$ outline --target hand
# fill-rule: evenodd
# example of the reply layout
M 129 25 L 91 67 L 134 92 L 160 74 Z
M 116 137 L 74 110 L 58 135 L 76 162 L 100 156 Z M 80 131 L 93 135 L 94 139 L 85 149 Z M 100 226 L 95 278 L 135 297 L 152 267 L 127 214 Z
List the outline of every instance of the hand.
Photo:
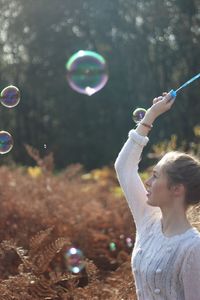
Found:
M 149 113 L 153 114 L 154 118 L 158 118 L 157 117 L 170 109 L 171 109 L 172 106 L 174 102 L 175 98 L 176 97 L 172 97 L 170 93 L 163 92 L 165 93 L 161 94 L 163 95 L 153 99 L 153 104 L 148 110 Z
M 162 94 L 163 95 L 153 99 L 153 105 L 147 110 L 145 115 L 141 122 L 139 124 L 137 128 L 135 129 L 137 133 L 143 136 L 146 136 L 151 128 L 150 126 L 151 126 L 154 121 L 157 117 L 170 109 L 174 102 L 175 99 L 176 98 L 171 96 L 170 92 L 168 93 L 165 92 Z M 145 124 L 149 125 L 148 127 L 141 124 Z

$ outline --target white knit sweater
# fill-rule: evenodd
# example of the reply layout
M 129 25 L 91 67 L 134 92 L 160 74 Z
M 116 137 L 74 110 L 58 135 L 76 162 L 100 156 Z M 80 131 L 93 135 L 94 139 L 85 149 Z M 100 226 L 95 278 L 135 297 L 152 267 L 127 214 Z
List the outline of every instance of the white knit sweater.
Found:
M 129 205 L 131 211 L 133 215 L 136 226 L 136 238 L 132 256 L 131 265 L 135 281 L 137 296 L 139 300 L 200 300 L 200 232 L 194 227 L 189 229 L 182 234 L 170 237 L 166 237 L 162 232 L 161 217 L 161 212 L 160 208 L 151 206 L 146 203 L 147 199 L 145 187 L 138 173 L 138 165 L 143 148 L 149 140 L 148 137 L 141 136 L 134 130 L 129 131 L 129 137 L 119 154 L 115 163 L 115 167 L 119 181 Z

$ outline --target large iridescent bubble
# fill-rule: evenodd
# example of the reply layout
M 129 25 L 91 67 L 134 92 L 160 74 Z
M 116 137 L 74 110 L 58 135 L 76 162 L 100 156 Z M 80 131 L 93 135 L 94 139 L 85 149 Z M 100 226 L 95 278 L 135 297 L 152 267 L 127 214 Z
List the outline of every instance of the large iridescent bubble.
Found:
M 67 74 L 67 78 L 68 82 L 72 89 L 80 93 L 85 94 L 90 96 L 102 89 L 108 81 L 108 74 L 107 65 L 105 59 L 99 54 L 95 52 L 87 50 L 81 50 L 76 53 L 70 57 L 66 64 Z
M 13 145 L 13 139 L 11 135 L 11 134 L 6 131 L 0 131 L 0 154 L 5 154 L 9 152 L 12 149 Z
M 20 92 L 18 88 L 15 86 L 11 85 L 6 87 L 1 91 L 1 95 L 0 100 L 3 106 L 10 108 L 14 107 L 19 103 L 20 99 Z

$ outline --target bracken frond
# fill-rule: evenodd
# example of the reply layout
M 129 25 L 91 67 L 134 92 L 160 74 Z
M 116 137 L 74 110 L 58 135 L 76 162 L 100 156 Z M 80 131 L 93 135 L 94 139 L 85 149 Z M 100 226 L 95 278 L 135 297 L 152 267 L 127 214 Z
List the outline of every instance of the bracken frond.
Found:
M 34 159 L 34 160 L 41 169 L 45 172 L 52 172 L 54 168 L 54 162 L 53 153 L 50 153 L 43 158 L 40 157 L 40 154 L 38 150 L 27 144 L 24 144 L 25 148 L 30 157 Z
M 41 274 L 46 271 L 49 265 L 49 264 L 56 254 L 57 253 L 59 253 L 65 245 L 70 245 L 70 243 L 68 239 L 62 238 L 58 238 L 56 241 L 52 242 L 44 248 L 32 258 L 32 263 L 34 264 L 35 268 L 34 272 L 37 274 Z
M 86 259 L 85 260 L 85 267 L 88 278 L 89 283 L 90 282 L 93 282 L 97 280 L 98 274 L 98 269 L 95 264 L 94 264 L 92 260 Z
M 74 279 L 77 279 L 77 275 L 69 274 L 71 273 L 67 274 L 69 273 L 53 272 L 53 271 L 49 273 L 50 279 L 52 284 L 55 284 L 59 282 L 66 281 Z
M 7 251 L 12 250 L 12 249 L 16 250 L 17 246 L 16 240 L 15 242 L 13 239 L 9 239 L 11 240 L 5 240 L 1 242 L 0 246 L 2 250 Z
M 43 277 L 45 276 L 42 276 L 38 278 L 36 282 L 32 282 L 32 284 L 30 285 L 28 290 L 31 296 L 35 297 L 37 299 L 57 299 L 57 295 L 56 291 L 52 288 L 51 283 L 52 282 L 47 279 Z
M 52 226 L 46 229 L 47 230 L 42 230 L 40 231 L 30 239 L 29 246 L 30 248 L 29 253 L 31 256 L 38 251 L 39 248 L 41 248 L 42 244 L 49 239 L 49 236 L 54 228 L 54 226 Z

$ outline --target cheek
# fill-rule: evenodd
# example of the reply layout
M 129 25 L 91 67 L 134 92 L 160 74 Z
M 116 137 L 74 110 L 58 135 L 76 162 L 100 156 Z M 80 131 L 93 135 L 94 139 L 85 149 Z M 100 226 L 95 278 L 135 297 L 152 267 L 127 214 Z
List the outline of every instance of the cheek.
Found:
M 161 181 L 162 182 L 157 182 L 159 181 L 155 182 L 152 186 L 152 192 L 158 196 L 159 195 L 163 195 L 163 197 L 165 193 L 166 195 L 167 191 L 168 193 L 166 183 Z
M 159 191 L 161 186 L 159 182 L 157 181 L 153 183 L 152 186 L 152 191 L 155 192 Z

